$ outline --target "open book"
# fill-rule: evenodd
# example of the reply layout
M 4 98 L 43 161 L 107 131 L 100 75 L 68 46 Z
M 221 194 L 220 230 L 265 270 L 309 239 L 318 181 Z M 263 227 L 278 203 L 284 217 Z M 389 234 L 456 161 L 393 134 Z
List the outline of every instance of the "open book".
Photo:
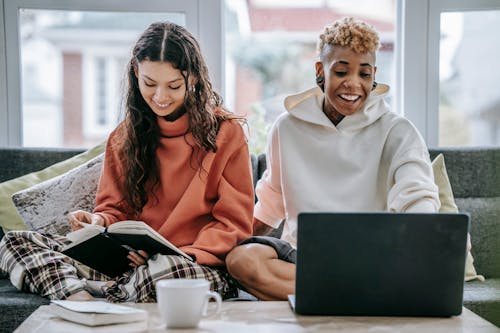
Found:
M 148 314 L 145 310 L 122 305 L 115 304 L 102 301 L 78 301 L 56 300 L 52 300 L 49 308 L 51 313 L 63 319 L 85 325 L 90 326 L 117 324 L 121 324 L 148 320 Z
M 157 253 L 171 255 L 180 255 L 189 260 L 193 260 L 190 256 L 180 250 L 161 235 L 145 223 L 140 221 L 122 221 L 113 224 L 108 227 L 82 223 L 83 228 L 69 233 L 65 236 L 73 242 L 64 247 L 62 252 L 76 260 L 94 269 L 111 277 L 116 277 L 131 269 L 130 262 L 127 256 L 130 251 L 143 250 L 151 256 Z

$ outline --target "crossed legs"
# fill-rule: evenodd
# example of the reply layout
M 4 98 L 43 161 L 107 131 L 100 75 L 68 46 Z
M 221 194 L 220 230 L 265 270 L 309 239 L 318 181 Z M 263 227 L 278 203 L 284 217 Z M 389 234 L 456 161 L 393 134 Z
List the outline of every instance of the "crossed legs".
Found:
M 247 291 L 262 300 L 286 300 L 289 294 L 294 294 L 295 286 L 295 264 L 279 259 L 276 250 L 272 247 L 267 245 L 256 243 L 251 243 L 238 246 L 229 253 L 226 258 L 226 263 L 228 271 L 239 283 L 245 287 Z

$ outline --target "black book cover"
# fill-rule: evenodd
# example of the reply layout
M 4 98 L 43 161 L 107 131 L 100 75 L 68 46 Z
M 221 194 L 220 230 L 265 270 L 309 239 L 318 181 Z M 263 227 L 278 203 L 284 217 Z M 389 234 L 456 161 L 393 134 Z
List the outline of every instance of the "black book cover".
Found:
M 179 255 L 176 251 L 161 243 L 146 234 L 137 234 L 111 233 L 106 231 L 97 234 L 79 243 L 73 244 L 65 248 L 62 252 L 72 258 L 96 270 L 113 278 L 121 275 L 132 268 L 130 265 L 131 261 L 127 257 L 130 251 L 143 250 L 151 256 L 158 253 L 169 255 Z

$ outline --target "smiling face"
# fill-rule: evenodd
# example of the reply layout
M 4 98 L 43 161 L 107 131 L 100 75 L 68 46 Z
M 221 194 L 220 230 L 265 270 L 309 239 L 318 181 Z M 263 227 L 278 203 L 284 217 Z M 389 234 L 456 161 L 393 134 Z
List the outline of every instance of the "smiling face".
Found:
M 175 69 L 170 62 L 152 61 L 144 60 L 138 64 L 135 70 L 139 85 L 139 89 L 143 98 L 155 114 L 159 116 L 166 116 L 174 112 L 183 106 L 186 93 L 186 86 L 184 78 L 180 70 Z
M 343 117 L 351 115 L 358 111 L 365 103 L 372 89 L 376 70 L 374 53 L 357 53 L 347 47 L 331 46 L 327 46 L 329 49 L 322 61 L 316 62 L 316 76 L 322 76 L 324 79 L 324 87 L 325 97 L 323 109 L 324 112 L 334 124 L 338 124 Z

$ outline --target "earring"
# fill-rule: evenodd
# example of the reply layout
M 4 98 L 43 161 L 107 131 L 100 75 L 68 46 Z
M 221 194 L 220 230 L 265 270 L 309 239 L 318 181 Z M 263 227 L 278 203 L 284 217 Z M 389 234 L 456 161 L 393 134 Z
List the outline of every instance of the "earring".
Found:
M 376 81 L 373 81 L 372 88 L 372 90 L 375 90 L 378 84 Z
M 316 77 L 316 82 L 320 89 L 324 92 L 324 77 L 321 75 L 320 75 Z
M 189 85 L 188 91 L 192 93 L 194 93 L 196 90 L 195 85 L 191 85 L 190 87 Z

